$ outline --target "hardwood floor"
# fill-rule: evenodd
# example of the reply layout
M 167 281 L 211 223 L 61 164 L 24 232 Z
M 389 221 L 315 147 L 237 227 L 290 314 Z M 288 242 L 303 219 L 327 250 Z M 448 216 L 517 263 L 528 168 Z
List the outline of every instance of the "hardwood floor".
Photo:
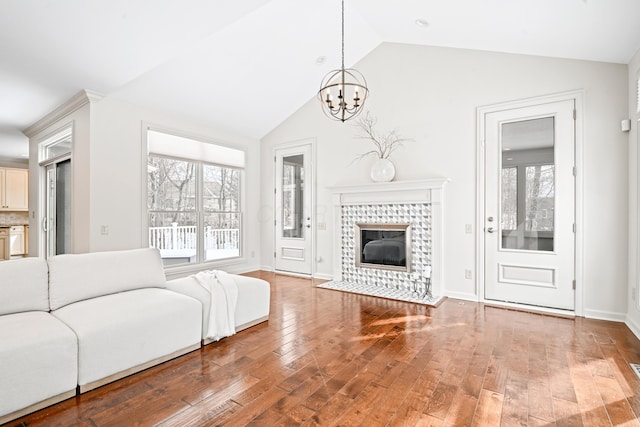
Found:
M 580 426 L 639 425 L 640 405 L 640 382 L 627 363 L 640 363 L 640 343 L 624 324 L 578 318 L 574 320 L 484 306 L 480 304 L 450 299 L 437 308 L 315 288 L 312 281 L 260 272 L 252 274 L 272 282 L 272 304 L 270 321 L 161 365 L 58 404 L 15 421 L 8 425 L 47 426 L 201 426 L 218 425 L 241 426 L 299 425 L 426 426 Z

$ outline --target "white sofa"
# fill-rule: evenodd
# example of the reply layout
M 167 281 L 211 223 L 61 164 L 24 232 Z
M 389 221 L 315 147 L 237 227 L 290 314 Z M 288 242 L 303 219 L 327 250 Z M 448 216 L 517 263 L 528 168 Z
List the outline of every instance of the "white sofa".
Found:
M 174 357 L 194 350 L 200 347 L 201 338 L 202 312 L 201 304 L 195 299 L 167 289 L 162 261 L 157 250 L 151 249 L 132 250 L 55 256 L 49 259 L 49 294 L 51 314 L 70 327 L 78 337 L 78 385 L 81 393 Z
M 0 424 L 128 375 L 199 348 L 207 331 L 210 302 L 209 292 L 191 278 L 178 279 L 167 282 L 159 252 L 153 248 L 56 256 L 47 260 L 32 258 L 0 262 Z M 238 302 L 236 310 L 236 325 L 239 330 L 268 319 L 270 290 L 268 282 L 258 279 L 234 275 L 238 288 Z
M 12 261 L 0 262 L 0 424 L 75 395 L 77 383 L 77 339 L 73 331 L 65 324 L 49 313 L 47 263 L 44 259 L 29 258 Z

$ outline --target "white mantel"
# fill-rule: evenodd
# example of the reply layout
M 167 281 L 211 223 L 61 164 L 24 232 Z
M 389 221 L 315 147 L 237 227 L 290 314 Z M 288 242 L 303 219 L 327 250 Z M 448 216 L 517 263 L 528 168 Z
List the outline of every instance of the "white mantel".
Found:
M 396 181 L 381 183 L 370 183 L 350 185 L 341 185 L 328 188 L 333 193 L 333 200 L 334 204 L 339 206 L 347 204 L 376 203 L 414 203 L 427 202 L 440 203 L 442 198 L 444 187 L 449 180 L 448 178 L 433 178 L 431 179 L 404 181 Z
M 384 183 L 370 183 L 350 185 L 341 185 L 330 187 L 334 209 L 334 281 L 342 280 L 342 206 L 367 205 L 428 203 L 431 207 L 431 268 L 432 292 L 436 295 L 440 295 L 443 288 L 443 268 L 442 245 L 443 240 L 442 207 L 444 200 L 444 188 L 449 179 L 445 177 L 410 181 L 395 181 Z

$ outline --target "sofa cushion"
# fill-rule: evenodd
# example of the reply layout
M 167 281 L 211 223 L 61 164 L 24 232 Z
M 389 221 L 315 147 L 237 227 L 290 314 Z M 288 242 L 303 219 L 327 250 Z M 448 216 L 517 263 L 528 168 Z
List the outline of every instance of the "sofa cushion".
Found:
M 69 391 L 75 391 L 77 380 L 77 340 L 75 334 L 65 325 L 49 313 L 39 311 L 0 316 L 0 417 Z
M 0 315 L 30 311 L 49 311 L 47 264 L 44 259 L 36 258 L 24 258 L 7 261 L 0 262 Z
M 238 303 L 236 309 L 236 327 L 242 329 L 248 325 L 254 324 L 258 320 L 264 319 L 269 316 L 270 308 L 270 285 L 267 281 L 257 278 L 245 276 L 235 276 L 238 289 Z
M 236 307 L 235 320 L 236 332 L 255 324 L 268 318 L 270 310 L 270 285 L 267 281 L 257 278 L 246 276 L 232 274 L 238 288 L 238 299 Z M 175 279 L 167 281 L 167 289 L 187 295 L 197 299 L 202 303 L 202 322 L 203 340 L 209 328 L 209 320 L 211 301 L 211 295 L 209 291 L 199 284 L 193 276 Z
M 201 304 L 193 298 L 164 289 L 148 288 L 118 293 L 73 303 L 51 313 L 69 326 L 77 335 L 79 344 L 78 357 L 78 383 L 81 387 L 96 381 L 103 379 L 194 345 L 199 345 L 201 338 Z
M 49 294 L 51 310 L 56 310 L 68 304 L 87 299 L 135 289 L 154 287 L 163 288 L 167 285 L 159 250 L 152 248 L 141 249 L 62 255 L 52 257 L 48 259 L 49 271 Z

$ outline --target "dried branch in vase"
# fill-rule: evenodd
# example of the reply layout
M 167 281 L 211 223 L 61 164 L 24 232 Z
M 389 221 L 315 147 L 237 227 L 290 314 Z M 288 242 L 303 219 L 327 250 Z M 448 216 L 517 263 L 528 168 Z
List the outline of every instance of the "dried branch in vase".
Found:
M 373 149 L 357 157 L 356 160 L 360 160 L 372 154 L 381 159 L 388 159 L 397 148 L 402 146 L 404 142 L 413 141 L 413 139 L 401 137 L 396 129 L 384 134 L 378 132 L 374 129 L 378 119 L 372 116 L 368 110 L 364 115 L 357 119 L 355 126 L 359 128 L 362 133 L 355 138 L 369 140 L 375 145 Z

